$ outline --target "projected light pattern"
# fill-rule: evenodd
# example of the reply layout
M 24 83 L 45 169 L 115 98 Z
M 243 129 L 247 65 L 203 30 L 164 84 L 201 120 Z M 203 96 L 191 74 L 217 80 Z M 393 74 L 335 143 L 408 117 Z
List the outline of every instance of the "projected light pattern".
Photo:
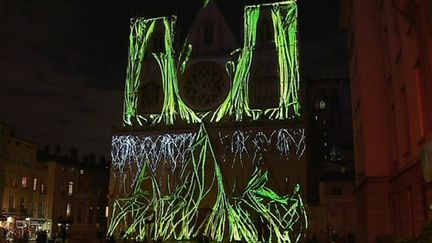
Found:
M 279 107 L 277 108 L 267 109 L 264 113 L 268 115 L 269 119 L 286 119 L 300 116 L 299 111 L 300 107 L 298 98 L 299 84 L 298 55 L 297 30 L 297 7 L 294 1 L 289 1 L 284 4 L 273 4 L 271 10 L 272 19 L 274 31 L 274 39 L 278 55 L 280 92 Z
M 235 51 L 235 53 L 240 53 L 237 62 L 235 63 L 231 61 L 227 63 L 227 69 L 230 75 L 229 76 L 233 78 L 232 87 L 223 103 L 219 106 L 212 116 L 212 121 L 220 121 L 225 115 L 234 116 L 236 121 L 241 121 L 244 115 L 250 117 L 254 120 L 258 118 L 261 112 L 260 110 L 252 110 L 249 106 L 249 102 L 248 89 L 253 53 L 254 48 L 256 44 L 256 36 L 257 32 L 256 30 L 260 12 L 260 6 L 247 7 L 244 16 L 245 21 L 244 25 L 245 31 L 243 48 Z
M 146 19 L 138 18 L 131 20 L 131 23 L 129 41 L 129 54 L 128 63 L 125 86 L 125 96 L 123 118 L 124 122 L 129 125 L 132 125 L 133 119 L 134 117 L 141 126 L 143 121 L 147 121 L 144 117 L 138 114 L 138 93 L 141 83 L 141 79 L 140 81 L 142 67 L 145 54 L 148 44 L 153 32 L 155 24 L 155 19 L 146 20 Z
M 157 178 L 156 173 L 152 172 L 149 156 L 145 156 L 143 152 L 135 153 L 141 150 L 152 151 L 145 137 L 140 138 L 141 142 L 132 143 L 134 137 L 126 136 L 113 142 L 118 147 L 115 154 L 118 161 L 114 162 L 118 170 L 127 170 L 133 163 L 141 165 L 130 195 L 114 201 L 108 235 L 112 235 L 117 228 L 125 229 L 126 237 L 133 237 L 138 240 L 153 239 L 164 239 L 187 240 L 203 234 L 213 240 L 222 241 L 228 233 L 230 240 L 253 242 L 260 240 L 268 242 L 299 242 L 307 226 L 307 219 L 304 205 L 300 193 L 300 189 L 297 184 L 292 195 L 279 195 L 266 186 L 268 182 L 268 174 L 257 168 L 250 178 L 245 190 L 240 196 L 232 197 L 226 193 L 222 173 L 209 136 L 203 123 L 196 135 L 184 134 L 168 137 L 170 140 L 177 136 L 181 142 L 171 142 L 167 144 L 184 144 L 180 146 L 187 149 L 178 149 L 184 154 L 179 157 L 184 159 L 183 165 L 177 167 L 180 175 L 174 186 L 164 190 L 164 185 Z M 216 198 L 211 211 L 200 223 L 199 219 L 199 207 L 211 191 L 216 192 Z M 259 234 L 255 219 L 261 220 L 269 234 Z M 145 190 L 146 185 L 151 185 L 151 191 Z M 207 175 L 212 170 L 213 176 Z M 166 180 L 170 180 L 169 175 Z
M 301 128 L 302 129 L 282 129 L 276 130 L 270 133 L 266 133 L 261 131 L 257 132 L 236 130 L 233 134 L 224 134 L 221 132 L 218 133 L 220 143 L 225 146 L 225 154 L 221 156 L 224 161 L 227 158 L 226 153 L 229 153 L 233 155 L 233 166 L 238 161 L 243 164 L 242 160 L 246 155 L 249 159 L 252 155 L 252 161 L 257 162 L 262 158 L 262 154 L 267 151 L 272 146 L 283 156 L 288 158 L 293 149 L 298 159 L 302 157 L 306 149 L 306 144 L 305 129 Z
M 246 6 L 244 13 L 244 34 L 243 47 L 234 51 L 233 55 L 238 55 L 237 61 L 230 61 L 226 63 L 226 68 L 231 80 L 232 86 L 227 96 L 219 107 L 214 111 L 198 114 L 185 104 L 179 92 L 178 81 L 179 77 L 185 70 L 193 47 L 185 41 L 184 48 L 177 56 L 173 47 L 176 16 L 151 19 L 144 19 L 140 18 L 132 20 L 131 25 L 130 42 L 128 66 L 126 78 L 124 113 L 124 122 L 128 125 L 133 125 L 135 119 L 139 125 L 160 123 L 172 125 L 178 117 L 189 123 L 199 123 L 206 115 L 210 114 L 210 121 L 219 122 L 225 117 L 230 117 L 237 121 L 241 121 L 245 118 L 255 120 L 262 118 L 283 120 L 301 116 L 299 112 L 300 107 L 298 97 L 299 87 L 298 55 L 297 32 L 297 6 L 295 1 L 285 1 L 285 2 L 252 6 Z M 251 69 L 254 52 L 256 47 L 257 25 L 260 18 L 260 12 L 263 7 L 270 7 L 274 32 L 274 40 L 277 52 L 278 60 L 279 86 L 279 107 L 263 110 L 250 108 L 249 86 Z M 155 26 L 162 23 L 164 31 L 164 51 L 160 53 L 152 53 L 159 66 L 161 74 L 164 99 L 161 113 L 144 115 L 138 113 L 138 97 L 141 84 L 140 78 L 145 56 L 149 45 L 149 41 L 154 34 Z M 204 7 L 209 2 L 204 1 Z
M 292 145 L 294 145 L 296 149 L 295 153 L 296 153 L 299 158 L 302 156 L 306 149 L 305 133 L 305 129 L 296 130 L 294 129 L 282 129 L 278 131 L 277 136 L 277 148 L 281 155 L 285 155 L 287 157 L 289 156 Z
M 189 123 L 196 123 L 202 121 L 184 102 L 179 93 L 178 80 L 178 72 L 183 72 L 189 56 L 192 47 L 189 45 L 185 45 L 187 55 L 181 55 L 180 58 L 184 58 L 182 66 L 183 67 L 178 70 L 176 66 L 175 53 L 173 48 L 174 30 L 176 18 L 172 17 L 173 18 L 163 18 L 163 23 L 165 32 L 164 39 L 165 52 L 163 53 L 153 54 L 159 65 L 161 72 L 163 85 L 164 99 L 162 113 L 158 115 L 154 115 L 153 123 L 157 123 L 174 124 L 177 115 L 179 114 L 181 118 Z
M 183 134 L 166 134 L 155 136 L 113 136 L 112 141 L 112 166 L 120 171 L 122 175 L 126 175 L 125 168 L 130 168 L 132 163 L 139 171 L 142 167 L 143 161 L 149 161 L 149 167 L 154 172 L 160 162 L 166 162 L 171 170 L 174 171 L 178 165 L 182 165 L 185 161 L 188 154 L 190 156 L 191 147 L 194 140 L 195 134 L 191 133 L 185 133 Z
M 179 78 L 185 71 L 193 47 L 185 40 L 182 51 L 176 54 L 173 47 L 176 16 L 148 19 L 138 18 L 131 21 L 129 56 L 126 78 L 123 120 L 126 126 L 165 124 L 174 126 L 179 120 L 189 123 L 196 123 L 199 128 L 197 132 L 145 135 L 114 135 L 112 142 L 112 173 L 118 184 L 114 189 L 124 197 L 114 199 L 108 231 L 109 236 L 124 230 L 124 237 L 142 241 L 149 239 L 156 240 L 189 240 L 204 236 L 216 241 L 277 242 L 300 242 L 308 226 L 305 208 L 300 192 L 300 186 L 296 185 L 291 195 L 280 195 L 268 187 L 269 177 L 263 165 L 272 161 L 263 161 L 264 153 L 277 151 L 285 160 L 295 156 L 299 159 L 303 156 L 306 146 L 305 129 L 278 129 L 271 132 L 237 130 L 229 132 L 220 131 L 214 142 L 206 129 L 203 121 L 218 122 L 228 119 L 237 122 L 262 119 L 283 120 L 300 117 L 298 96 L 299 86 L 297 37 L 297 11 L 296 0 L 244 7 L 244 46 L 232 53 L 237 56 L 236 61 L 230 61 L 225 65 L 231 81 L 231 88 L 223 102 L 214 110 L 198 114 L 185 104 L 179 92 Z M 279 107 L 264 110 L 252 109 L 249 104 L 249 88 L 251 68 L 256 45 L 257 27 L 261 11 L 265 8 L 270 9 L 274 32 L 274 39 L 278 60 L 279 86 Z M 164 98 L 160 114 L 139 114 L 138 100 L 144 63 L 147 58 L 154 58 L 160 70 Z M 225 185 L 229 180 L 223 172 L 226 163 L 231 163 L 232 169 L 251 169 L 247 184 L 236 190 L 236 197 L 225 191 L 233 185 Z M 156 29 L 163 30 L 163 52 L 151 53 L 148 47 Z M 215 147 L 225 150 L 216 156 Z M 204 8 L 210 0 L 203 0 Z
M 140 126 L 143 122 L 173 124 L 177 115 L 189 123 L 194 123 L 202 121 L 184 102 L 179 93 L 178 82 L 178 74 L 184 72 L 187 63 L 192 50 L 192 46 L 185 43 L 184 48 L 180 56 L 177 59 L 173 48 L 174 32 L 176 17 L 165 17 L 150 19 L 139 18 L 132 20 L 131 24 L 129 56 L 126 79 L 124 113 L 124 122 L 128 125 L 133 125 L 134 118 Z M 164 31 L 164 52 L 156 53 L 151 53 L 156 60 L 160 68 L 161 73 L 164 98 L 162 112 L 159 114 L 152 114 L 146 117 L 138 113 L 138 101 L 139 89 L 141 85 L 141 74 L 147 49 L 148 49 L 149 41 L 154 34 L 156 24 L 162 24 Z

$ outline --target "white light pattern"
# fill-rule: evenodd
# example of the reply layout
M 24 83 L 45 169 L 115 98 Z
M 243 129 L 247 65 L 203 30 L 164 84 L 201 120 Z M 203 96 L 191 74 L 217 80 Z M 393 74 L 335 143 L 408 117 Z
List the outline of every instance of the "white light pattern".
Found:
M 179 166 L 183 165 L 186 160 L 191 156 L 192 151 L 192 147 L 197 133 L 184 133 L 182 134 L 166 134 L 151 136 L 134 136 L 130 135 L 122 136 L 113 136 L 112 141 L 112 160 L 113 168 L 119 171 L 125 184 L 126 178 L 126 169 L 132 177 L 134 182 L 145 160 L 148 160 L 153 173 L 160 164 L 167 165 L 173 171 Z M 281 155 L 287 158 L 291 152 L 295 152 L 296 156 L 300 159 L 306 150 L 305 129 L 278 129 L 269 134 L 261 131 L 257 132 L 238 130 L 231 134 L 226 134 L 218 133 L 220 145 L 225 146 L 224 151 L 220 156 L 224 162 L 228 153 L 233 156 L 232 167 L 238 160 L 243 166 L 243 159 L 253 154 L 251 162 L 256 163 L 261 160 L 262 156 L 273 145 Z M 135 185 L 132 182 L 131 186 Z
M 239 159 L 241 164 L 244 156 L 245 155 L 253 154 L 252 160 L 254 164 L 261 159 L 263 154 L 267 151 L 271 145 L 275 146 L 277 151 L 283 156 L 287 158 L 293 149 L 299 160 L 303 155 L 306 149 L 305 133 L 305 129 L 278 129 L 269 134 L 267 134 L 261 131 L 259 132 L 245 131 L 237 130 L 232 135 L 219 133 L 219 140 L 225 147 L 224 155 L 221 156 L 225 160 L 228 150 L 234 157 L 232 164 L 233 167 L 237 159 Z M 253 148 L 253 153 L 251 153 L 247 150 Z
M 134 176 L 134 182 L 139 171 L 140 171 L 145 160 L 149 160 L 151 168 L 154 172 L 161 162 L 169 165 L 169 167 L 173 172 L 177 166 L 182 165 L 190 154 L 192 149 L 192 146 L 196 133 L 185 133 L 183 134 L 166 134 L 154 136 L 112 136 L 112 164 L 114 169 L 118 169 L 124 177 L 126 176 L 125 169 L 129 169 L 132 176 Z M 131 169 L 134 167 L 138 168 L 136 170 Z

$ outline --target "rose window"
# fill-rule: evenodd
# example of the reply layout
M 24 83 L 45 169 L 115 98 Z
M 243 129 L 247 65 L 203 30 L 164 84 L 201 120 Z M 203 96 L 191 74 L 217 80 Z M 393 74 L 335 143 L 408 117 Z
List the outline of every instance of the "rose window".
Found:
M 224 69 L 219 65 L 215 63 L 206 61 L 197 63 L 187 68 L 185 78 L 184 76 L 183 83 L 182 92 L 188 105 L 198 110 L 209 110 L 215 107 L 223 101 L 227 94 L 229 86 L 229 83 L 227 75 Z

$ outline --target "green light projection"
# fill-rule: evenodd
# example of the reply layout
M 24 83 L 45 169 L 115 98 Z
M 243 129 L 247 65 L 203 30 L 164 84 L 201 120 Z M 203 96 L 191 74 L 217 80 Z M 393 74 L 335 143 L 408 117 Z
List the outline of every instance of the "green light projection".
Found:
M 179 114 L 181 118 L 189 123 L 196 123 L 202 120 L 185 104 L 180 95 L 178 85 L 178 72 L 183 72 L 185 68 L 192 47 L 188 44 L 187 47 L 186 56 L 180 54 L 180 60 L 183 56 L 185 59 L 178 71 L 175 62 L 175 55 L 173 47 L 174 31 L 176 17 L 172 17 L 171 19 L 167 18 L 163 18 L 163 22 L 165 33 L 164 38 L 165 52 L 157 54 L 153 52 L 153 54 L 157 61 L 161 70 L 164 98 L 163 106 L 161 114 L 151 116 L 155 124 L 164 121 L 165 124 L 174 124 L 177 114 Z
M 188 240 L 204 234 L 212 240 L 221 241 L 225 239 L 250 242 L 255 242 L 259 240 L 267 242 L 299 242 L 308 224 L 304 205 L 300 193 L 300 186 L 296 186 L 292 195 L 279 195 L 266 186 L 268 182 L 268 173 L 264 172 L 257 166 L 254 173 L 250 177 L 244 192 L 235 197 L 228 194 L 220 166 L 212 142 L 204 124 L 201 124 L 197 135 L 185 134 L 170 135 L 185 154 L 182 158 L 186 158 L 178 168 L 179 172 L 178 181 L 171 186 L 170 180 L 174 180 L 175 176 L 164 175 L 162 179 L 157 177 L 157 168 L 152 167 L 151 161 L 144 156 L 142 150 L 152 151 L 151 145 L 145 138 L 142 143 L 137 142 L 136 138 L 128 137 L 122 140 L 115 140 L 113 155 L 114 168 L 127 171 L 134 167 L 130 165 L 135 163 L 139 173 L 133 183 L 133 189 L 127 197 L 114 200 L 108 235 L 112 235 L 117 229 L 123 229 L 128 237 L 138 240 L 153 239 L 163 239 Z M 210 212 L 199 220 L 200 208 L 209 202 L 213 205 Z M 265 223 L 268 234 L 260 234 L 257 225 L 257 219 Z M 216 195 L 214 202 L 210 194 Z M 124 168 L 127 159 L 129 164 Z M 194 142 L 188 142 L 192 137 Z M 181 147 L 189 143 L 188 147 Z
M 298 99 L 299 83 L 298 56 L 297 31 L 297 8 L 294 1 L 292 1 L 285 4 L 276 4 L 272 5 L 271 12 L 274 31 L 274 38 L 278 55 L 279 72 L 280 94 L 279 106 L 280 107 L 266 110 L 264 114 L 269 114 L 269 119 L 284 119 L 291 118 L 295 116 L 300 116 L 299 109 L 300 108 Z
M 236 50 L 231 54 L 238 54 L 237 62 L 229 61 L 226 65 L 228 74 L 231 78 L 232 86 L 226 98 L 216 110 L 200 114 L 196 113 L 186 105 L 179 93 L 178 76 L 183 73 L 187 65 L 188 59 L 192 51 L 192 46 L 185 41 L 184 47 L 177 59 L 173 46 L 176 17 L 166 17 L 151 19 L 145 19 L 139 18 L 131 21 L 131 25 L 129 59 L 126 80 L 124 114 L 124 123 L 132 126 L 134 118 L 139 125 L 143 125 L 142 121 L 148 121 L 152 124 L 160 123 L 169 125 L 173 125 L 178 116 L 188 123 L 199 123 L 206 115 L 211 114 L 210 121 L 219 122 L 225 117 L 232 117 L 236 121 L 241 121 L 246 117 L 253 120 L 262 118 L 283 120 L 301 116 L 298 93 L 300 88 L 299 81 L 297 31 L 297 6 L 295 1 L 287 1 L 278 3 L 250 6 L 245 7 L 244 16 L 244 39 L 243 48 Z M 275 45 L 277 50 L 279 78 L 279 106 L 275 108 L 269 108 L 264 111 L 259 109 L 251 109 L 249 105 L 249 87 L 251 66 L 256 45 L 257 25 L 260 18 L 260 12 L 263 7 L 270 8 L 273 24 Z M 149 41 L 153 34 L 155 25 L 162 21 L 165 33 L 164 40 L 165 53 L 152 53 L 159 65 L 162 77 L 164 100 L 161 114 L 144 115 L 138 113 L 138 101 L 141 73 L 145 54 L 148 48 Z M 203 1 L 206 6 L 207 1 Z
M 300 193 L 300 186 L 296 186 L 292 195 L 280 195 L 268 187 L 268 173 L 261 169 L 263 157 L 259 155 L 266 149 L 258 144 L 268 145 L 273 134 L 278 137 L 276 145 L 279 151 L 288 154 L 292 145 L 300 158 L 305 149 L 304 130 L 293 131 L 282 129 L 271 134 L 257 133 L 251 141 L 257 150 L 254 154 L 254 170 L 243 192 L 235 197 L 226 192 L 226 187 L 220 163 L 215 154 L 214 147 L 203 121 L 208 114 L 209 122 L 219 122 L 228 117 L 236 121 L 265 119 L 278 120 L 292 119 L 300 116 L 297 35 L 297 10 L 296 1 L 286 1 L 278 3 L 244 7 L 244 46 L 232 53 L 239 56 L 236 61 L 229 61 L 226 65 L 231 81 L 231 88 L 226 98 L 217 109 L 206 113 L 197 113 L 187 106 L 180 95 L 178 80 L 185 70 L 193 48 L 186 41 L 181 52 L 176 55 L 173 45 L 176 16 L 148 19 L 138 18 L 131 21 L 129 56 L 126 79 L 123 121 L 125 125 L 131 126 L 148 124 L 152 125 L 159 124 L 174 125 L 178 118 L 189 123 L 199 123 L 198 133 L 170 136 L 161 135 L 155 140 L 148 138 L 141 140 L 131 136 L 124 139 L 113 136 L 113 168 L 118 171 L 120 185 L 124 188 L 132 183 L 132 191 L 123 198 L 114 199 L 108 233 L 110 236 L 120 229 L 125 230 L 126 236 L 137 240 L 156 239 L 188 240 L 204 235 L 215 241 L 231 240 L 253 242 L 299 242 L 308 224 L 304 205 Z M 270 8 L 274 32 L 274 38 L 278 59 L 279 87 L 279 107 L 264 110 L 252 109 L 249 105 L 249 87 L 251 67 L 256 46 L 257 26 L 263 7 Z M 147 55 L 156 60 L 160 69 L 164 96 L 161 114 L 140 114 L 138 107 L 139 90 L 141 86 L 142 70 Z M 149 53 L 149 43 L 157 26 L 162 26 L 164 33 L 164 51 L 159 53 Z M 245 151 L 246 133 L 238 132 L 236 140 L 231 141 L 232 152 L 241 155 Z M 172 176 L 158 177 L 158 163 L 154 163 L 155 159 L 171 163 L 170 169 L 179 174 Z M 261 234 L 257 221 L 264 223 L 268 234 Z M 126 174 L 137 171 L 131 180 L 126 180 Z M 205 206 L 211 210 L 203 216 L 200 210 Z M 204 7 L 208 4 L 209 0 L 204 0 Z
M 132 119 L 135 118 L 138 123 L 142 126 L 142 120 L 146 120 L 143 116 L 138 114 L 138 93 L 141 83 L 141 72 L 145 54 L 148 44 L 153 32 L 155 24 L 154 18 L 150 20 L 139 18 L 131 20 L 129 42 L 129 54 L 128 63 L 125 86 L 125 99 L 123 117 L 124 122 L 129 125 L 132 125 Z
M 128 125 L 132 125 L 135 118 L 139 125 L 143 125 L 142 121 L 149 121 L 154 124 L 156 123 L 173 124 L 177 115 L 189 123 L 194 123 L 202 121 L 194 111 L 187 106 L 182 99 L 179 93 L 178 82 L 178 73 L 184 72 L 189 56 L 192 50 L 192 46 L 186 44 L 182 54 L 176 59 L 173 47 L 175 22 L 177 17 L 165 17 L 150 19 L 144 19 L 140 18 L 132 20 L 131 25 L 129 57 L 127 71 L 125 93 L 124 116 L 123 121 Z M 154 33 L 155 25 L 162 22 L 164 31 L 164 52 L 158 53 L 152 53 L 160 68 L 161 73 L 164 98 L 162 112 L 159 114 L 152 114 L 146 117 L 138 113 L 138 103 L 139 89 L 141 85 L 141 72 L 143 67 L 145 55 L 149 45 L 149 41 Z M 176 61 L 182 65 L 176 66 Z
M 236 64 L 231 61 L 227 63 L 227 68 L 229 71 L 231 78 L 233 75 L 232 87 L 226 98 L 213 114 L 211 121 L 219 121 L 227 114 L 230 116 L 235 113 L 235 121 L 241 121 L 244 114 L 256 120 L 259 116 L 261 112 L 260 110 L 254 110 L 250 109 L 249 104 L 248 87 L 253 53 L 256 43 L 256 30 L 260 12 L 260 6 L 249 6 L 245 8 L 244 19 L 244 26 L 245 30 L 244 43 L 244 47 L 240 50 L 236 51 L 241 53 Z

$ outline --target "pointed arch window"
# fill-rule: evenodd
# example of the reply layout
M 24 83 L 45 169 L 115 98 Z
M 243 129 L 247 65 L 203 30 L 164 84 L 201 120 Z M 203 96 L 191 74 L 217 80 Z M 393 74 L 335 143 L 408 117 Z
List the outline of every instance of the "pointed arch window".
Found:
M 207 45 L 212 45 L 214 41 L 214 29 L 213 24 L 209 21 L 205 24 L 204 29 L 204 44 Z
M 164 52 L 164 38 L 163 33 L 159 32 L 160 33 L 156 33 L 156 34 L 153 41 L 153 52 L 156 53 L 160 53 Z

